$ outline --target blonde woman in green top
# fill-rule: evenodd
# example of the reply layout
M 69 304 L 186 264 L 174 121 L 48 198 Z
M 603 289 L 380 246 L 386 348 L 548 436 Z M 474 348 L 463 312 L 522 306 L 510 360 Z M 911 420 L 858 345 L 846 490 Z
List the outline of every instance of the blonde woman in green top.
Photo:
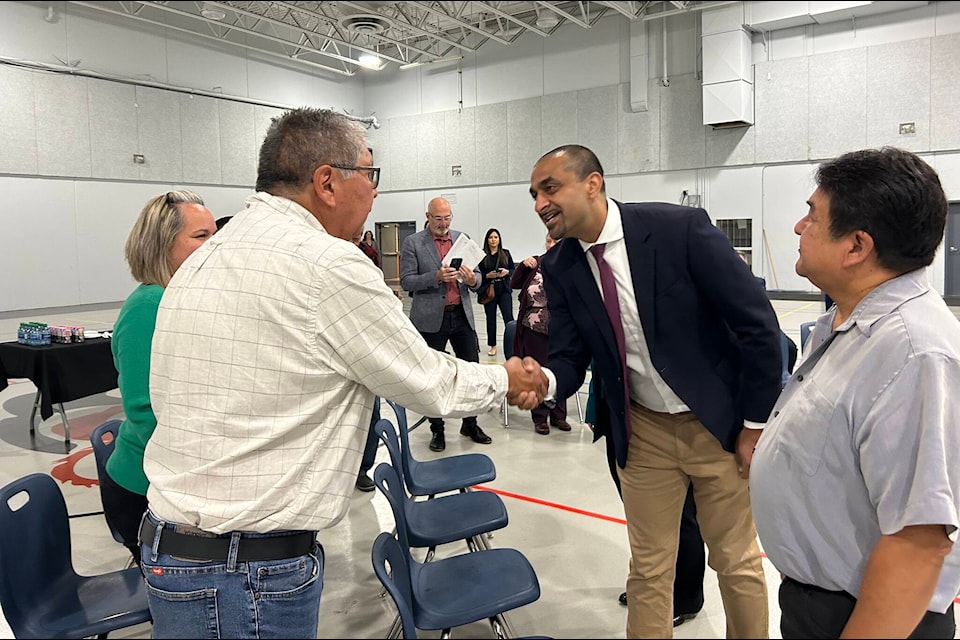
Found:
M 140 560 L 138 534 L 141 518 L 147 506 L 146 494 L 148 482 L 143 470 L 144 449 L 156 426 L 156 419 L 151 406 L 149 388 L 150 352 L 158 308 L 164 288 L 185 259 L 217 230 L 212 213 L 205 207 L 201 196 L 189 191 L 172 191 L 148 200 L 133 227 L 125 245 L 125 256 L 135 280 L 141 283 L 124 302 L 114 327 L 111 347 L 117 372 L 125 419 L 120 427 L 114 451 L 107 463 L 107 473 L 101 482 L 101 495 L 105 516 L 112 528 L 119 532 L 138 565 Z

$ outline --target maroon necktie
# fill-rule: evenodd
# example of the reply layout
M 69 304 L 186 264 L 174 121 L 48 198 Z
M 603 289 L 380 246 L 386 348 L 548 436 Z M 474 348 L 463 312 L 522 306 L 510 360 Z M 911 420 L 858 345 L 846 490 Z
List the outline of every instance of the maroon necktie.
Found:
M 628 443 L 631 437 L 630 398 L 628 376 L 628 371 L 626 365 L 625 337 L 614 275 L 609 266 L 603 258 L 605 244 L 595 244 L 589 249 L 597 263 L 603 297 L 604 305 L 616 339 L 621 365 L 624 388 L 624 394 L 625 424 Z

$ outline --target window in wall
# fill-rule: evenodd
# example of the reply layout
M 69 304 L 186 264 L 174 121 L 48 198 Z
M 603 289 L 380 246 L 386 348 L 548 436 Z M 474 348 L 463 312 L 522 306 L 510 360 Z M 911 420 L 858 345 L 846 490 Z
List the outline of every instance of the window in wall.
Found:
M 752 220 L 747 218 L 740 218 L 736 219 L 717 219 L 716 226 L 727 235 L 733 246 L 744 258 L 747 263 L 752 266 Z

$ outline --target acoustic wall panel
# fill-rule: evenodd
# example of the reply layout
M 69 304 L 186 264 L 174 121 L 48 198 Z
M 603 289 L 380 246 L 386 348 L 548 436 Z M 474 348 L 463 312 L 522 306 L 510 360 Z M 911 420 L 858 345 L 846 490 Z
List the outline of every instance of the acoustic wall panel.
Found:
M 660 141 L 660 170 L 670 170 L 702 167 L 705 162 L 705 131 L 702 122 L 702 92 L 700 80 L 693 74 L 670 77 L 670 86 L 662 89 L 660 93 Z
M 562 145 L 576 143 L 578 139 L 578 91 L 573 91 L 543 96 L 540 103 L 541 111 L 541 154 Z
M 708 126 L 705 130 L 706 154 L 706 165 L 714 167 L 753 164 L 755 160 L 757 135 L 755 126 L 715 129 Z
M 809 99 L 810 85 L 806 57 L 755 64 L 755 95 L 756 163 L 806 160 L 808 156 Z
M 76 194 L 76 250 L 78 258 L 80 304 L 123 301 L 136 286 L 124 257 L 124 245 L 135 220 L 148 200 L 173 188 L 173 184 L 147 184 L 83 181 L 74 183 Z
M 507 103 L 502 103 L 478 106 L 476 114 L 476 136 L 478 184 L 498 183 L 507 181 Z
M 415 164 L 417 168 L 417 184 L 424 187 L 433 186 L 440 186 L 446 184 L 448 170 L 444 172 L 445 156 L 444 131 L 445 123 L 445 117 L 442 112 L 419 115 L 416 125 L 416 132 L 418 143 L 415 156 L 410 156 L 410 162 Z
M 0 280 L 0 312 L 7 311 L 79 304 L 79 282 L 81 275 L 78 269 L 77 238 L 73 182 L 62 180 L 40 180 L 23 177 L 0 177 L 0 188 L 7 213 L 2 234 L 3 247 L 0 253 L 0 273 L 5 274 Z M 15 217 L 14 212 L 26 214 Z
M 379 130 L 372 127 L 367 129 L 366 134 L 367 144 L 373 151 L 373 165 L 381 167 L 380 181 L 378 188 L 379 193 L 393 189 L 394 177 L 392 168 L 397 164 L 391 158 L 389 146 L 389 136 L 390 120 L 381 120 Z
M 37 137 L 39 162 L 38 173 L 42 175 L 80 177 L 92 177 L 90 122 L 87 95 L 88 79 L 74 76 L 66 78 L 50 74 L 34 74 L 35 86 L 37 93 Z
M 391 161 L 391 189 L 410 189 L 419 187 L 418 178 L 418 120 L 420 116 L 404 116 L 390 119 L 390 133 L 388 145 L 388 154 Z
M 960 58 L 960 35 L 951 35 L 933 39 L 932 46 L 931 65 L 930 106 L 931 114 L 930 149 L 936 151 L 960 148 L 960 117 L 958 117 L 958 105 L 960 105 L 960 67 L 957 63 Z
M 578 143 L 594 151 L 606 173 L 615 174 L 620 172 L 617 146 L 618 142 L 618 85 L 612 85 L 598 88 L 577 91 Z
M 930 147 L 930 79 L 931 39 L 921 39 L 867 48 L 867 143 L 869 147 L 895 146 L 916 152 L 928 151 Z M 914 133 L 900 134 L 900 126 L 905 123 L 914 123 Z
M 477 174 L 476 151 L 476 108 L 467 108 L 460 111 L 448 111 L 444 113 L 444 159 L 445 184 L 453 186 L 472 185 L 476 183 Z M 459 176 L 453 167 L 459 167 Z
M 0 66 L 0 123 L 0 139 L 3 143 L 0 147 L 0 173 L 36 174 L 38 170 L 38 153 L 36 124 L 34 74 L 30 72 L 5 66 Z
M 620 172 L 626 174 L 660 170 L 660 85 L 655 81 L 650 79 L 647 83 L 648 109 L 643 112 L 634 112 L 628 107 L 630 100 L 630 87 L 627 83 L 619 85 L 620 99 L 618 130 L 618 164 Z
M 816 55 L 808 57 L 809 80 L 807 93 L 809 104 L 809 158 L 813 160 L 831 158 L 849 150 L 865 148 L 867 139 L 867 48 L 849 50 Z
M 541 132 L 541 97 L 534 97 L 507 103 L 507 153 L 506 158 L 508 169 L 507 180 L 513 182 L 528 182 L 532 168 L 538 158 L 542 155 Z
M 222 179 L 220 145 L 220 133 L 219 112 L 216 99 L 188 94 L 179 94 L 180 112 L 180 120 L 182 135 L 181 144 L 183 181 L 188 183 L 211 184 L 220 184 Z
M 254 105 L 255 150 L 255 158 L 259 153 L 259 151 L 273 118 L 281 115 L 287 110 L 278 108 L 260 105 Z
M 142 153 L 139 146 L 136 98 L 136 88 L 131 85 L 91 79 L 88 83 L 88 105 L 90 116 L 91 153 L 92 161 L 92 175 L 97 178 L 136 180 L 140 179 L 139 165 L 133 163 L 133 155 Z
M 256 129 L 254 123 L 254 105 L 226 100 L 218 100 L 219 140 L 222 183 L 226 185 L 237 185 L 254 186 L 256 179 L 257 157 L 260 150 L 256 142 Z
M 176 92 L 138 86 L 136 90 L 138 121 L 139 153 L 144 155 L 146 163 L 138 165 L 140 172 L 140 179 L 146 181 L 172 181 L 176 182 L 184 180 L 182 158 L 182 139 L 180 105 L 180 94 Z

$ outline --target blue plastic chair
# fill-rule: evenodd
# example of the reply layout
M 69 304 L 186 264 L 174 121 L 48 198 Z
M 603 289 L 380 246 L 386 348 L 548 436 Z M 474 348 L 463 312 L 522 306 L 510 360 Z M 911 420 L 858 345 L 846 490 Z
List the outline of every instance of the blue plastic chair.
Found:
M 510 627 L 503 614 L 537 600 L 541 594 L 536 574 L 526 557 L 517 550 L 504 548 L 481 550 L 422 563 L 411 556 L 402 485 L 396 469 L 385 462 L 377 466 L 374 475 L 375 482 L 390 504 L 396 523 L 397 538 L 393 544 L 385 539 L 394 537 L 388 533 L 380 533 L 373 549 L 374 570 L 396 602 L 408 594 L 413 627 L 426 630 L 444 630 L 442 637 L 447 637 L 451 628 L 490 618 L 497 637 L 512 637 L 516 634 L 502 632 Z M 392 556 L 391 569 L 396 578 L 386 578 L 382 558 Z M 409 585 L 409 591 L 397 588 L 396 581 Z M 405 568 L 410 573 L 408 582 L 402 575 Z M 401 627 L 404 615 L 401 610 Z M 409 616 L 406 627 L 410 627 Z
M 0 490 L 0 606 L 16 638 L 85 638 L 151 621 L 143 578 L 139 569 L 131 568 L 94 576 L 79 576 L 72 566 L 70 529 L 66 504 L 57 482 L 47 474 L 35 473 L 11 482 Z M 25 496 L 28 501 L 17 508 L 11 504 L 11 498 Z
M 424 461 L 417 460 L 412 454 L 410 447 L 405 407 L 383 397 L 393 410 L 397 420 L 397 429 L 401 439 L 402 466 L 403 476 L 407 489 L 412 496 L 432 496 L 453 491 L 465 491 L 471 486 L 492 481 L 496 478 L 496 470 L 491 457 L 481 453 L 471 453 L 455 455 Z
M 485 543 L 473 541 L 475 537 L 503 528 L 509 523 L 505 504 L 500 497 L 492 492 L 482 491 L 449 494 L 429 500 L 415 501 L 402 491 L 401 496 L 407 527 L 407 534 L 411 547 L 429 547 L 427 561 L 432 560 L 436 546 L 460 540 L 466 541 L 471 551 L 486 547 Z M 382 419 L 373 427 L 379 438 L 384 442 L 394 469 L 402 469 L 402 456 L 395 428 L 388 420 Z
M 106 467 L 107 461 L 114 451 L 117 435 L 122 421 L 118 419 L 113 419 L 103 423 L 94 429 L 89 436 L 94 454 L 99 485 L 102 489 L 103 479 L 106 475 Z M 113 538 L 119 543 L 123 544 L 124 540 L 118 531 L 111 527 L 108 520 L 108 527 Z

